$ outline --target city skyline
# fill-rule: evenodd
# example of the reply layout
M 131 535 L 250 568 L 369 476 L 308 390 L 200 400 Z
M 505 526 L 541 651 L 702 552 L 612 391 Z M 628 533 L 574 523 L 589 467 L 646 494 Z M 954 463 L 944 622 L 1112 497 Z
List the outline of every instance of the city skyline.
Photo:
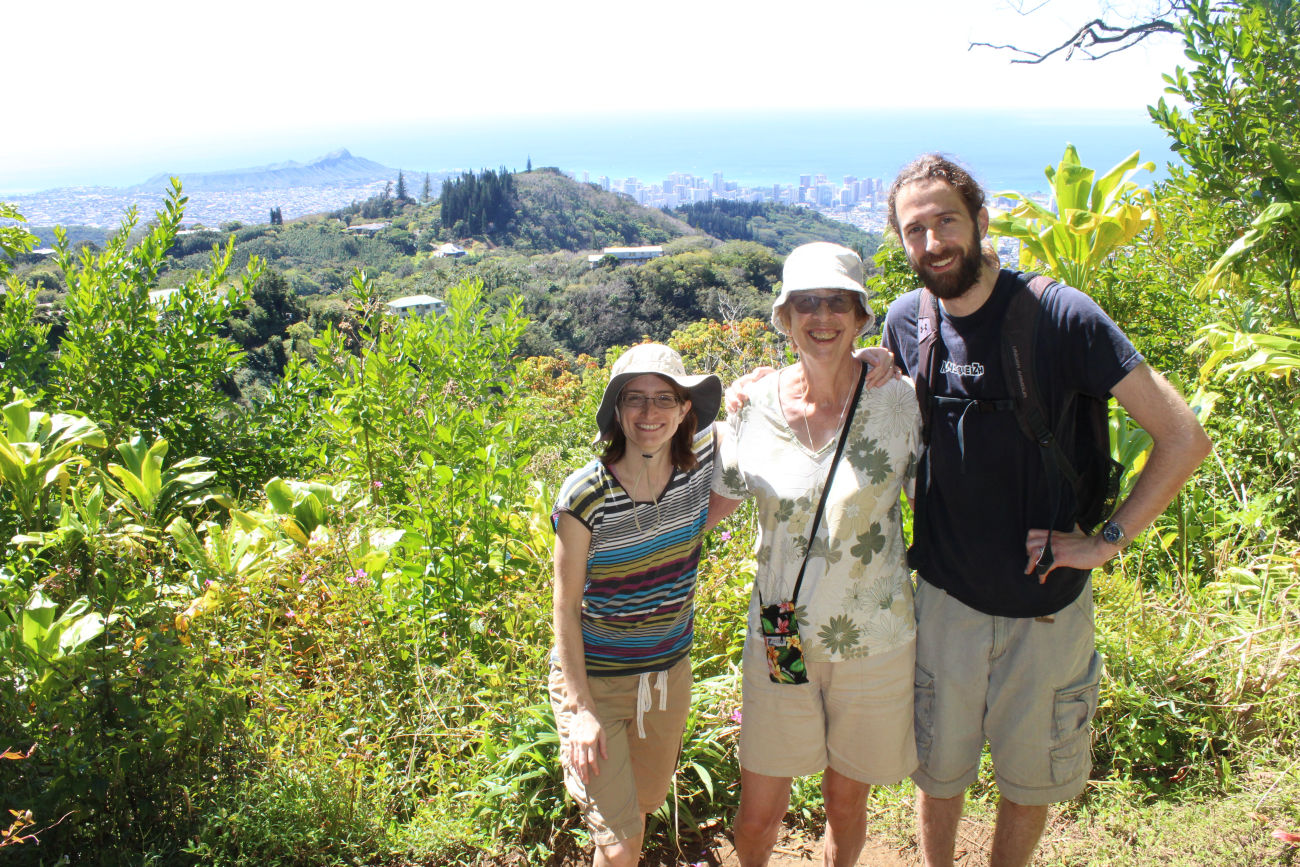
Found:
M 645 183 L 634 177 L 591 176 L 590 171 L 562 171 L 570 179 L 624 195 L 646 207 L 666 208 L 711 201 L 771 202 L 793 206 L 804 206 L 868 232 L 883 232 L 887 223 L 885 198 L 891 178 L 844 176 L 837 182 L 823 172 L 801 173 L 793 183 L 754 186 L 727 179 L 725 171 L 715 171 L 707 178 L 676 171 L 661 180 Z M 391 179 L 338 185 L 334 187 L 300 187 L 230 191 L 200 190 L 189 195 L 184 225 L 213 228 L 230 221 L 266 223 L 272 208 L 289 220 L 335 210 L 393 188 Z M 128 208 L 134 206 L 146 215 L 162 205 L 165 190 L 141 194 L 140 189 L 64 188 L 10 197 L 31 228 L 47 228 L 55 225 L 115 228 Z M 418 190 L 421 178 L 418 173 L 407 173 L 408 190 Z

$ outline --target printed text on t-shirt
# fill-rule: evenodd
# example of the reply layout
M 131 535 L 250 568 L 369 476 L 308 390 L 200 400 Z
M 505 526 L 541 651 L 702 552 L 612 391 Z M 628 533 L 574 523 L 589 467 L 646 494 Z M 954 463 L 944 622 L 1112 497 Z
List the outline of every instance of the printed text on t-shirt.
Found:
M 949 360 L 945 360 L 941 366 L 941 374 L 947 374 L 951 373 L 961 376 L 967 376 L 976 377 L 981 376 L 984 372 L 984 367 L 981 363 L 975 362 L 962 365 L 958 365 Z

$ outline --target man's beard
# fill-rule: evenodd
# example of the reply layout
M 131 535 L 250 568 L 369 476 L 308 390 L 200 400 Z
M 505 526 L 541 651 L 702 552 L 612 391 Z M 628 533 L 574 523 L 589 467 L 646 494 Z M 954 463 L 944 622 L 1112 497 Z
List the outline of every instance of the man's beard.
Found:
M 924 254 L 921 262 L 911 262 L 913 268 L 924 284 L 937 298 L 945 300 L 958 298 L 973 286 L 979 277 L 982 266 L 982 252 L 978 230 L 973 230 L 971 243 L 967 249 L 960 254 L 956 267 L 942 274 L 937 274 L 931 271 L 926 263 L 927 260 L 946 258 L 950 253 L 939 256 Z

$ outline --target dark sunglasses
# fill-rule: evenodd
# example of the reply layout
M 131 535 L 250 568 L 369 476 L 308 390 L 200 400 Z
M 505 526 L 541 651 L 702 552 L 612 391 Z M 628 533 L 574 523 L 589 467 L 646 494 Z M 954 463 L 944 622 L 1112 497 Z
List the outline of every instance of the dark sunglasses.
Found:
M 843 314 L 854 310 L 854 295 L 847 293 L 839 293 L 829 296 L 821 296 L 813 294 L 803 294 L 797 293 L 791 295 L 790 302 L 796 311 L 805 315 L 814 313 L 823 304 L 827 307 L 828 311 L 834 314 Z

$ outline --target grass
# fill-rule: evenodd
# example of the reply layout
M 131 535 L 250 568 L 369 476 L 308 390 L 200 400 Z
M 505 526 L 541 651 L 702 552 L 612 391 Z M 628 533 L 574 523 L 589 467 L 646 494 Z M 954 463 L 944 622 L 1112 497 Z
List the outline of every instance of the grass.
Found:
M 1246 776 L 1232 779 L 1226 790 L 1216 791 L 1206 787 L 1154 800 L 1142 786 L 1094 780 L 1080 800 L 1051 809 L 1048 826 L 1032 864 L 1036 867 L 1270 867 L 1300 864 L 1300 847 L 1274 838 L 1273 831 L 1300 832 L 1300 757 L 1262 757 Z M 869 806 L 869 833 L 879 842 L 902 851 L 904 858 L 917 857 L 914 821 L 914 787 L 909 783 L 874 791 Z M 980 781 L 970 792 L 958 839 L 958 865 L 986 864 L 998 804 L 985 767 Z

